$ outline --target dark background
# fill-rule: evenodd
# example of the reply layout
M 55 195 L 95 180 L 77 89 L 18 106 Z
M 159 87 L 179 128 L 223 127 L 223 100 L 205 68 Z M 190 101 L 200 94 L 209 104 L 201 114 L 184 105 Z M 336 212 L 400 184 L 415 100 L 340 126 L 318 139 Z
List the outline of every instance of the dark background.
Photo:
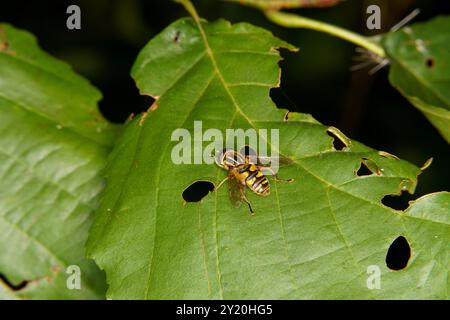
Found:
M 279 106 L 302 112 L 310 113 L 322 123 L 340 128 L 346 135 L 371 147 L 389 152 L 420 166 L 430 157 L 434 157 L 434 163 L 419 178 L 420 182 L 415 195 L 386 199 L 385 203 L 401 209 L 408 201 L 426 193 L 449 189 L 450 174 L 448 168 L 450 161 L 449 146 L 429 122 L 394 89 L 389 85 L 386 68 L 370 77 L 367 69 L 352 72 L 348 69 L 354 64 L 355 46 L 342 40 L 312 30 L 285 29 L 272 24 L 256 9 L 218 0 L 193 0 L 194 4 L 202 17 L 208 20 L 222 18 L 235 22 L 249 22 L 270 30 L 279 37 L 301 48 L 299 53 L 283 52 L 282 89 L 274 92 L 273 97 Z M 150 104 L 149 98 L 141 97 L 129 75 L 131 67 L 140 49 L 154 36 L 175 19 L 188 15 L 181 6 L 169 0 L 73 0 L 3 1 L 0 5 L 0 21 L 7 22 L 31 32 L 37 37 L 42 48 L 57 57 L 69 63 L 79 73 L 87 78 L 102 91 L 104 99 L 100 102 L 100 110 L 111 121 L 122 122 L 131 114 L 146 110 Z M 381 8 L 383 30 L 376 32 L 386 31 L 415 8 L 421 8 L 421 14 L 413 21 L 425 21 L 437 15 L 450 13 L 450 1 L 434 0 L 386 0 L 370 1 L 348 0 L 336 6 L 323 9 L 301 9 L 293 11 L 306 16 L 338 25 L 363 34 L 374 35 L 365 26 L 367 16 L 365 12 L 368 5 L 377 3 Z M 72 3 L 81 7 L 81 30 L 67 30 L 66 25 L 66 9 Z

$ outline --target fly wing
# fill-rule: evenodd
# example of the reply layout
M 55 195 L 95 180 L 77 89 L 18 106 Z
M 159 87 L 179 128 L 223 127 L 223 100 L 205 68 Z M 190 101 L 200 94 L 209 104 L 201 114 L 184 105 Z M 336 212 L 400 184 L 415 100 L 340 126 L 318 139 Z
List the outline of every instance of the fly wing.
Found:
M 271 167 L 272 161 L 273 163 L 276 159 L 277 160 L 279 165 L 282 166 L 284 166 L 292 164 L 294 162 L 292 159 L 282 155 L 278 155 L 274 160 L 275 156 L 270 157 L 266 156 L 258 156 L 257 166 L 267 167 Z
M 232 205 L 236 208 L 237 208 L 241 205 L 242 199 L 242 194 L 243 190 L 242 190 L 244 186 L 238 181 L 234 175 L 230 172 L 229 175 L 228 183 L 230 200 Z

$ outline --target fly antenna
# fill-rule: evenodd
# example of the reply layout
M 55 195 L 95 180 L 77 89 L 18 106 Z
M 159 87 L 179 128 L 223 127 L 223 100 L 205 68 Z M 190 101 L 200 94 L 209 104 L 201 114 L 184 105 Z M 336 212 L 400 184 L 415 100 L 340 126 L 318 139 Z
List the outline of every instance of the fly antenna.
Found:
M 386 66 L 390 64 L 389 58 L 383 58 L 361 47 L 357 47 L 356 50 L 357 55 L 351 60 L 358 62 L 356 64 L 351 66 L 350 69 L 351 71 L 355 71 L 363 69 L 371 65 L 375 64 L 376 65 L 369 70 L 369 76 L 374 74 Z M 420 9 L 418 7 L 401 20 L 389 29 L 392 32 L 398 31 L 410 22 L 420 13 Z
M 391 32 L 393 32 L 397 31 L 403 27 L 411 21 L 420 13 L 420 9 L 418 8 L 417 8 L 410 13 L 404 18 L 392 27 L 390 29 Z

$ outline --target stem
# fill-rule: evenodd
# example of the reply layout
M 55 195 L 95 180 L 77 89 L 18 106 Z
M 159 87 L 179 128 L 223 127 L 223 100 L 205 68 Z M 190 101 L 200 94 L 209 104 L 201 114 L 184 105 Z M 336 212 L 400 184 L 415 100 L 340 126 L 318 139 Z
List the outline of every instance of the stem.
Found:
M 342 28 L 322 22 L 293 14 L 274 11 L 265 11 L 266 17 L 273 22 L 282 26 L 292 28 L 305 28 L 327 33 L 353 43 L 370 51 L 382 58 L 386 56 L 384 49 L 379 45 L 367 37 L 358 34 Z
M 199 22 L 200 20 L 200 18 L 195 8 L 191 2 L 190 0 L 175 0 L 175 2 L 179 3 L 184 6 L 184 7 L 194 19 L 195 21 Z

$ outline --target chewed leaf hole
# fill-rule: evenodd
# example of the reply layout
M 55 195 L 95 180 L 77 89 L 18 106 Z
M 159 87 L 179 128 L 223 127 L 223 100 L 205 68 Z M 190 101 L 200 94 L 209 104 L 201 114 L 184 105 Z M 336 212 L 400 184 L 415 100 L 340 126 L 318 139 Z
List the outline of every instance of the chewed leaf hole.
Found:
M 382 175 L 382 169 L 378 166 L 376 162 L 368 158 L 364 157 L 362 158 L 361 159 L 360 166 L 356 172 L 357 177 L 358 176 L 366 176 L 374 174 L 378 175 Z
M 25 280 L 17 284 L 13 284 L 9 279 L 2 274 L 0 272 L 0 280 L 13 291 L 18 291 L 26 287 L 28 283 L 29 282 Z
M 409 202 L 415 198 L 414 196 L 406 192 L 402 192 L 401 195 L 385 195 L 381 201 L 384 205 L 391 208 L 395 210 L 399 210 L 403 211 L 409 207 Z
M 189 186 L 183 191 L 182 195 L 183 199 L 187 202 L 197 202 L 199 201 L 203 198 L 210 192 L 214 190 L 214 185 L 212 182 L 208 181 L 196 181 Z
M 360 166 L 356 173 L 358 177 L 359 176 L 367 176 L 372 174 L 372 172 L 367 166 L 364 162 L 365 161 L 361 161 Z
M 425 64 L 427 68 L 433 68 L 435 64 L 435 61 L 433 57 L 429 57 L 425 60 Z
M 399 236 L 393 241 L 388 250 L 386 257 L 386 264 L 389 269 L 394 270 L 400 270 L 406 267 L 411 256 L 411 249 L 409 244 L 405 237 Z
M 351 140 L 344 135 L 341 131 L 334 127 L 329 127 L 326 132 L 329 136 L 333 138 L 333 148 L 338 151 L 340 151 L 350 146 L 351 144 Z
M 176 31 L 174 34 L 172 39 L 175 43 L 179 41 L 181 36 L 181 32 L 180 31 Z
M 295 104 L 283 90 L 281 87 L 273 87 L 275 88 L 271 88 L 269 94 L 272 100 L 278 108 L 278 106 L 285 108 L 289 110 L 296 110 L 297 108 Z

